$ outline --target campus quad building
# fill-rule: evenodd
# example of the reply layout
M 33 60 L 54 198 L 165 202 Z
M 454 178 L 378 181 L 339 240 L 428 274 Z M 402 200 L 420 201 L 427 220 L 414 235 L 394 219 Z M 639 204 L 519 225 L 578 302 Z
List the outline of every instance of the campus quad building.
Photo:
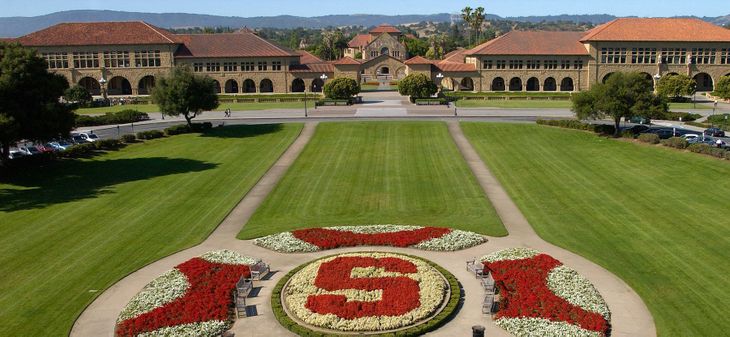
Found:
M 653 81 L 671 74 L 687 74 L 696 80 L 699 91 L 712 91 L 718 78 L 730 74 L 730 30 L 696 19 L 654 19 L 629 18 L 615 20 L 585 32 L 513 31 L 469 50 L 461 49 L 446 55 L 443 60 L 429 60 L 422 57 L 409 58 L 402 33 L 395 27 L 384 25 L 356 37 L 350 42 L 343 59 L 326 62 L 306 52 L 289 50 L 269 42 L 247 29 L 225 34 L 176 34 L 143 22 L 63 23 L 13 40 L 25 46 L 35 48 L 48 62 L 49 69 L 66 77 L 71 84 L 80 84 L 95 95 L 101 95 L 104 89 L 109 96 L 147 95 L 154 86 L 156 79 L 167 74 L 177 65 L 188 65 L 196 72 L 213 77 L 222 94 L 320 92 L 327 79 L 349 77 L 361 82 L 398 79 L 412 73 L 424 73 L 445 89 L 461 91 L 580 91 L 606 80 L 612 73 L 633 71 L 640 72 Z

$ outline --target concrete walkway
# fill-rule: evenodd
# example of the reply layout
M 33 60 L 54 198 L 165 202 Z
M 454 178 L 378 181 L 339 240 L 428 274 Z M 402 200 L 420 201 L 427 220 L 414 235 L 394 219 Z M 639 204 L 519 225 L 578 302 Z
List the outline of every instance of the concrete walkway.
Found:
M 361 251 L 377 251 L 400 252 L 423 257 L 437 263 L 455 275 L 463 286 L 465 301 L 457 316 L 445 326 L 428 336 L 471 336 L 471 325 L 482 325 L 487 327 L 487 336 L 509 336 L 505 331 L 493 324 L 491 319 L 481 313 L 481 305 L 484 293 L 478 280 L 465 269 L 465 262 L 494 251 L 518 246 L 531 247 L 548 253 L 589 278 L 603 295 L 612 311 L 613 336 L 655 336 L 656 332 L 652 317 L 638 295 L 621 280 L 606 270 L 581 257 L 541 240 L 535 233 L 525 218 L 464 136 L 457 122 L 449 122 L 448 127 L 455 142 L 510 233 L 506 238 L 490 238 L 488 243 L 458 252 L 429 252 L 402 248 L 380 247 L 352 248 L 304 254 L 283 254 L 270 251 L 254 245 L 251 241 L 242 241 L 234 238 L 255 210 L 298 156 L 314 132 L 316 124 L 307 124 L 301 135 L 206 241 L 199 245 L 160 260 L 126 277 L 99 296 L 77 320 L 70 336 L 112 337 L 116 319 L 127 302 L 149 282 L 164 272 L 193 257 L 211 250 L 230 249 L 246 255 L 263 258 L 276 272 L 270 280 L 255 282 L 254 287 L 262 287 L 257 297 L 251 299 L 248 305 L 256 305 L 258 316 L 237 320 L 233 328 L 235 336 L 295 336 L 276 322 L 270 307 L 270 296 L 275 285 L 288 271 L 306 262 L 322 256 L 344 252 Z

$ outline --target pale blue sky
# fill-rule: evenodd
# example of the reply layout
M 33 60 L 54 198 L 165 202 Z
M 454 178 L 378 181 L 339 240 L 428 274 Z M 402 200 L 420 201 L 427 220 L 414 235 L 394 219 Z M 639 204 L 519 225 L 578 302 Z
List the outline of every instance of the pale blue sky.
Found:
M 611 14 L 619 16 L 671 16 L 682 15 L 715 16 L 730 14 L 730 0 L 612 0 L 608 1 L 586 0 L 487 0 L 474 1 L 454 0 L 276 0 L 263 1 L 241 0 L 124 0 L 120 1 L 78 0 L 65 1 L 57 0 L 0 0 L 0 17 L 13 16 L 35 16 L 63 10 L 80 9 L 104 9 L 155 13 L 170 12 L 178 12 L 250 17 L 286 14 L 302 16 L 315 16 L 332 14 L 427 14 L 449 12 L 457 12 L 466 5 L 474 7 L 483 6 L 488 12 L 502 16 L 517 16 L 563 14 Z

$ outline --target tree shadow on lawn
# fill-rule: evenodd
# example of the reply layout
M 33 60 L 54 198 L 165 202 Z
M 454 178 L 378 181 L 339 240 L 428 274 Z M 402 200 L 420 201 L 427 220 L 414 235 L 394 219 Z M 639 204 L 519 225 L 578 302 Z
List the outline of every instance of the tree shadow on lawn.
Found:
M 52 205 L 86 199 L 93 198 L 106 193 L 111 193 L 109 188 L 115 185 L 135 181 L 145 180 L 168 175 L 193 172 L 199 172 L 216 168 L 217 164 L 207 163 L 195 160 L 171 158 L 155 157 L 151 158 L 141 158 L 91 161 L 71 160 L 60 161 L 44 167 L 36 167 L 15 172 L 0 177 L 0 183 L 18 186 L 24 189 L 0 189 L 0 211 L 10 212 L 15 211 L 42 208 Z M 143 188 L 138 193 L 143 200 L 147 192 Z
M 234 138 L 247 138 L 259 136 L 267 134 L 280 132 L 284 127 L 280 124 L 262 124 L 258 125 L 234 125 L 215 128 L 204 131 L 200 137 Z

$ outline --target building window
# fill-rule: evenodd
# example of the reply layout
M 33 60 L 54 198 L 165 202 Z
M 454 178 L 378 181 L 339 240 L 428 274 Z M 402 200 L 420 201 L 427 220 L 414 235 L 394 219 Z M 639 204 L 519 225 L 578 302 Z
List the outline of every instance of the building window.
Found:
M 483 61 L 483 68 L 486 69 L 492 69 L 493 67 L 493 61 L 491 60 L 487 60 Z
M 376 51 L 371 51 L 370 53 L 370 57 L 373 58 L 377 57 L 378 56 L 379 56 L 378 52 Z
M 730 64 L 730 49 L 722 49 L 721 60 L 721 64 L 727 65 L 725 64 Z
M 255 70 L 255 66 L 254 62 L 244 62 L 243 64 L 242 62 L 242 67 L 243 71 L 247 71 L 248 72 L 253 71 Z
M 99 61 L 97 53 L 87 52 L 75 52 L 73 54 L 74 64 L 74 68 L 99 68 Z
M 627 59 L 627 48 L 602 48 L 601 53 L 601 63 L 612 64 L 625 64 Z
M 276 61 L 272 62 L 272 70 L 275 71 L 281 71 L 282 69 L 282 62 L 280 61 Z
M 560 63 L 560 69 L 566 70 L 564 69 L 570 69 L 571 67 L 571 62 L 568 60 L 561 60 Z
M 106 51 L 103 53 L 104 57 L 104 63 L 105 67 L 110 68 L 125 68 L 130 67 L 130 61 L 129 52 L 123 51 Z
M 135 61 L 136 67 L 160 67 L 161 63 L 160 50 L 148 50 L 146 51 L 135 51 Z
M 574 62 L 574 68 L 577 69 L 583 69 L 583 61 L 581 60 L 577 60 L 575 61 Z
M 42 55 L 48 63 L 48 69 L 65 69 L 69 67 L 68 54 L 64 52 L 65 53 L 43 53 Z
M 521 60 L 510 60 L 509 63 L 509 69 L 523 69 L 524 67 L 524 62 Z
M 258 62 L 258 71 L 266 71 L 268 70 L 268 66 L 267 62 Z
M 655 64 L 656 60 L 657 48 L 632 48 L 632 63 L 637 64 Z
M 496 69 L 506 69 L 506 61 L 504 60 L 500 60 L 496 61 Z
M 224 72 L 234 72 L 238 70 L 238 64 L 234 62 L 227 62 L 223 63 L 223 68 Z
M 392 51 L 392 56 L 395 58 L 400 58 L 400 51 Z
M 558 67 L 558 61 L 556 60 L 547 60 L 543 63 L 545 64 L 545 69 L 557 69 Z
M 686 58 L 687 50 L 684 48 L 663 48 L 661 52 L 662 59 L 662 63 L 671 64 L 686 64 Z
M 712 48 L 713 49 L 707 48 L 693 48 L 691 53 L 692 59 L 692 64 L 714 64 L 716 56 L 716 49 Z
M 206 71 L 209 72 L 220 72 L 220 63 L 216 62 L 209 62 L 211 63 L 206 63 Z
M 529 69 L 540 69 L 540 64 L 542 63 L 538 60 L 528 60 L 526 63 L 526 68 Z
M 193 66 L 194 72 L 203 72 L 204 70 L 204 64 L 202 63 L 194 63 Z

